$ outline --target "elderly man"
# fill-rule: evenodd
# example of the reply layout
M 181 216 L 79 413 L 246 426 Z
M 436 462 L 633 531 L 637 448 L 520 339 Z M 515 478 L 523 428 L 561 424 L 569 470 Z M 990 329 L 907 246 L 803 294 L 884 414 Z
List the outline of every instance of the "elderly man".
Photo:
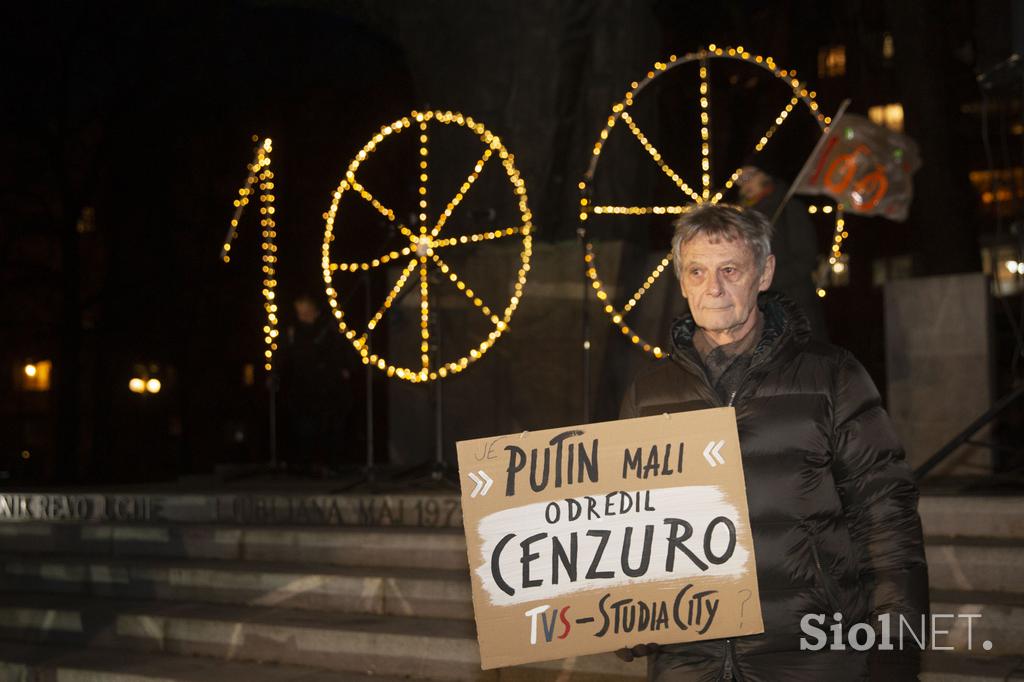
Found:
M 672 324 L 672 355 L 641 370 L 624 399 L 621 418 L 723 406 L 735 406 L 742 451 L 765 631 L 762 635 L 666 646 L 640 646 L 618 652 L 624 658 L 649 654 L 648 675 L 651 680 L 807 680 L 916 679 L 919 651 L 800 650 L 802 616 L 824 613 L 823 630 L 835 623 L 833 614 L 842 614 L 844 629 L 861 622 L 879 629 L 878 615 L 904 616 L 917 630 L 928 605 L 927 576 L 915 485 L 877 391 L 863 367 L 847 351 L 810 339 L 805 317 L 786 297 L 768 290 L 774 273 L 770 224 L 756 211 L 721 204 L 697 206 L 679 218 L 672 244 L 676 272 L 690 312 Z

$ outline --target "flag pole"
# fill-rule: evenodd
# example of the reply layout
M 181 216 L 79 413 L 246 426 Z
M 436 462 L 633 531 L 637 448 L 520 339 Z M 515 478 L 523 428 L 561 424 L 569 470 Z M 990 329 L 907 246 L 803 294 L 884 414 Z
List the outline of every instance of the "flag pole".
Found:
M 790 185 L 788 190 L 771 219 L 771 225 L 774 226 L 781 215 L 787 203 L 791 199 L 800 183 L 809 170 L 812 162 L 817 156 L 824 145 L 827 139 L 832 126 L 836 124 L 845 112 L 851 102 L 850 98 L 846 98 L 840 105 L 835 115 L 831 119 L 832 123 L 825 129 L 805 163 L 796 177 Z

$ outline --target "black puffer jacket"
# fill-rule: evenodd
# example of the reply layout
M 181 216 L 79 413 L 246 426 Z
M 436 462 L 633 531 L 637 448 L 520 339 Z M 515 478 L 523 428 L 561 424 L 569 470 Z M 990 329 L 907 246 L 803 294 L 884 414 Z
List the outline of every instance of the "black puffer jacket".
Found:
M 832 625 L 831 614 L 841 611 L 845 627 L 864 621 L 878 630 L 878 613 L 904 614 L 915 625 L 928 608 L 927 576 L 915 483 L 875 387 L 864 369 L 847 351 L 810 339 L 805 318 L 788 299 L 771 292 L 760 295 L 758 304 L 764 315 L 764 330 L 748 372 L 732 401 L 737 413 L 765 630 L 762 635 L 664 647 L 649 660 L 649 679 L 667 681 L 728 679 L 729 675 L 741 680 L 849 680 L 871 679 L 915 679 L 918 653 L 888 654 L 884 660 L 875 652 L 799 650 L 803 614 L 828 614 L 822 630 Z M 688 314 L 673 324 L 671 357 L 655 362 L 640 372 L 624 399 L 621 416 L 626 418 L 720 406 L 724 403 L 708 383 L 693 343 L 695 322 Z

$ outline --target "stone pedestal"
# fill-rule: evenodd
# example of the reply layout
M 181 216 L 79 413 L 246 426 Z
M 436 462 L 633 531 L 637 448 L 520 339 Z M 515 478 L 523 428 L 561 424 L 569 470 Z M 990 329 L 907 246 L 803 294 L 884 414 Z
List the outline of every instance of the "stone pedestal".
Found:
M 886 354 L 888 378 L 888 408 L 912 466 L 919 465 L 992 405 L 993 373 L 992 323 L 988 280 L 982 273 L 966 274 L 892 281 L 885 286 Z M 964 446 L 933 472 L 942 475 L 984 475 L 992 472 L 992 459 L 988 449 Z

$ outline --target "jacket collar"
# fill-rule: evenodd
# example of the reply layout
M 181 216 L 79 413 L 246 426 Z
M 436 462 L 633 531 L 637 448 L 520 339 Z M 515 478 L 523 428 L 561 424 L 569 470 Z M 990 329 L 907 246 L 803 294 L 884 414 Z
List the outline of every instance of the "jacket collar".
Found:
M 796 304 L 782 294 L 772 291 L 759 293 L 757 305 L 764 316 L 764 326 L 761 338 L 755 347 L 753 365 L 760 364 L 777 355 L 785 346 L 801 347 L 810 339 L 810 326 L 806 317 Z M 693 344 L 693 337 L 697 330 L 697 325 L 691 313 L 687 312 L 674 320 L 671 329 L 672 356 L 678 359 L 696 360 L 700 366 L 699 357 Z

